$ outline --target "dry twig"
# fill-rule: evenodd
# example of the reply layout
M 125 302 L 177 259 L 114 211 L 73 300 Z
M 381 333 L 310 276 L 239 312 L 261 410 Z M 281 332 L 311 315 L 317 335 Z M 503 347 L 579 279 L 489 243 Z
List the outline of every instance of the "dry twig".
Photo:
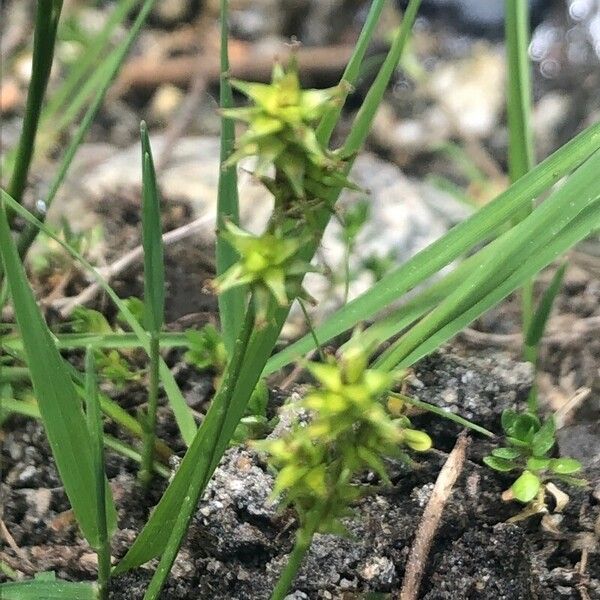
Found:
M 158 65 L 154 56 L 150 61 L 144 56 L 129 61 L 122 70 L 113 90 L 113 94 L 120 95 L 132 88 L 139 89 L 152 89 L 166 83 L 177 85 L 188 85 L 195 75 L 200 77 L 207 83 L 217 82 L 220 77 L 219 57 L 215 55 L 202 54 L 194 56 L 181 56 L 166 58 Z M 345 67 L 354 49 L 351 45 L 321 47 L 299 47 L 295 52 L 302 75 L 326 77 L 336 80 Z M 291 52 L 290 46 L 283 46 L 271 52 L 266 52 L 262 49 L 249 46 L 244 56 L 231 57 L 231 75 L 240 79 L 269 81 L 274 60 L 286 61 Z
M 445 505 L 452 491 L 454 485 L 464 466 L 469 439 L 464 431 L 459 436 L 454 448 L 449 455 L 437 478 L 430 498 L 424 511 L 407 561 L 402 588 L 398 597 L 399 600 L 417 600 L 422 578 L 433 540 L 441 519 Z
M 194 220 L 187 224 L 166 233 L 162 236 L 164 246 L 176 243 L 213 224 L 215 216 L 208 214 Z M 101 290 L 100 284 L 96 280 L 76 296 L 61 299 L 54 302 L 53 307 L 59 310 L 62 317 L 65 318 L 69 316 L 76 307 L 86 303 L 93 299 Z M 121 273 L 127 268 L 143 257 L 143 246 L 139 245 L 106 267 L 97 270 L 98 274 L 107 281 Z

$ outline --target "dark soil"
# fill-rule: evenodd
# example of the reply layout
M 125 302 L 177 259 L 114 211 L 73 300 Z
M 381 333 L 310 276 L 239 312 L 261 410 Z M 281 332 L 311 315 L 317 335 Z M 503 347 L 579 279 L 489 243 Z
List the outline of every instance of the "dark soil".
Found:
M 600 598 L 600 573 L 597 563 L 595 529 L 600 518 L 600 499 L 591 490 L 569 490 L 571 500 L 563 514 L 552 517 L 558 531 L 545 530 L 537 517 L 518 525 L 504 523 L 520 507 L 500 501 L 500 494 L 511 482 L 480 465 L 490 443 L 476 436 L 472 443 L 466 465 L 446 508 L 427 565 L 421 599 L 581 599 L 580 586 L 593 598 Z M 228 450 L 197 511 L 188 536 L 162 597 L 166 599 L 267 599 L 294 539 L 295 521 L 292 512 L 279 512 L 269 499 L 272 479 L 261 459 L 251 449 L 239 447 Z M 391 463 L 393 487 L 384 488 L 368 473 L 371 492 L 355 506 L 355 517 L 346 520 L 350 536 L 317 535 L 296 582 L 292 598 L 360 598 L 391 597 L 399 588 L 412 539 L 434 482 L 459 429 L 452 424 L 424 414 L 414 419 L 434 436 L 436 451 L 417 457 L 415 468 Z M 94 579 L 96 559 L 78 535 L 39 423 L 14 419 L 3 438 L 3 473 L 4 521 L 20 549 L 21 556 L 5 547 L 2 559 L 28 576 L 39 570 L 53 570 L 66 579 Z M 522 406 L 531 382 L 530 369 L 502 354 L 489 352 L 477 357 L 444 350 L 421 362 L 415 370 L 411 392 L 423 399 L 451 408 L 497 431 L 502 409 Z M 116 557 L 124 555 L 165 484 L 159 481 L 147 500 L 135 484 L 135 464 L 110 454 L 107 469 L 119 511 L 121 528 L 114 538 L 113 551 Z M 111 599 L 141 599 L 154 564 L 115 579 Z M 577 572 L 583 548 L 589 551 L 588 581 Z M 283 409 L 282 422 L 297 396 L 294 392 Z M 167 433 L 172 429 L 165 421 L 162 432 Z

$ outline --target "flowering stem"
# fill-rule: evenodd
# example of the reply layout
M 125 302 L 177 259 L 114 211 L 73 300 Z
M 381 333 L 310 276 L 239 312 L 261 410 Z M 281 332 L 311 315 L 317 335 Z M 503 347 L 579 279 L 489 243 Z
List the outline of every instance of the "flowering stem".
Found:
M 144 487 L 148 487 L 151 481 L 153 474 L 153 469 L 158 400 L 158 391 L 160 379 L 159 373 L 160 357 L 159 334 L 153 331 L 150 336 L 150 373 L 148 406 L 147 413 L 143 420 L 143 445 L 141 469 L 139 473 L 139 477 Z
M 302 562 L 311 544 L 315 533 L 323 515 L 324 510 L 314 512 L 312 518 L 302 527 L 297 532 L 294 546 L 288 558 L 288 562 L 280 576 L 271 596 L 271 600 L 283 600 L 286 596 L 288 591 L 294 580 Z

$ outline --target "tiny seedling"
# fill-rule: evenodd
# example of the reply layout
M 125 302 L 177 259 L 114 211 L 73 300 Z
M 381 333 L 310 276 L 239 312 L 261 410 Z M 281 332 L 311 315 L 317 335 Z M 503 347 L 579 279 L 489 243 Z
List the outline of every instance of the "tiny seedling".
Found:
M 545 499 L 548 483 L 554 481 L 578 486 L 585 485 L 585 480 L 572 476 L 582 470 L 581 462 L 567 457 L 553 458 L 551 454 L 556 442 L 554 417 L 550 416 L 543 422 L 534 414 L 527 412 L 518 412 L 511 410 L 505 410 L 502 415 L 502 425 L 505 435 L 506 446 L 495 448 L 484 460 L 485 464 L 497 471 L 505 473 L 520 472 L 518 477 L 503 495 L 503 500 L 515 500 L 528 505 L 522 515 L 526 517 L 532 514 L 548 511 Z

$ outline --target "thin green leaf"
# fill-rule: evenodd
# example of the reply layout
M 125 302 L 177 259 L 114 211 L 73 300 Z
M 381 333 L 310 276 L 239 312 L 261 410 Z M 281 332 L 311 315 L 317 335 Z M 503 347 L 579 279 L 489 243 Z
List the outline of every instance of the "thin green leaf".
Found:
M 95 465 L 91 447 L 91 442 L 81 404 L 64 362 L 55 346 L 51 335 L 43 319 L 28 283 L 9 229 L 6 211 L 5 194 L 3 193 L 0 209 L 0 250 L 8 282 L 10 286 L 15 314 L 22 336 L 33 385 L 43 422 L 56 464 L 68 497 L 84 535 L 92 547 L 96 548 L 100 542 L 97 515 L 99 510 L 96 497 L 88 492 L 95 487 Z
M 100 334 L 90 333 L 55 333 L 57 347 L 60 349 L 65 349 L 84 348 L 91 345 L 94 349 L 121 349 L 138 348 L 142 346 L 139 339 L 135 333 L 121 332 L 117 333 Z M 161 332 L 159 338 L 161 348 L 165 349 L 174 348 L 185 348 L 189 347 L 189 341 L 186 336 L 186 332 Z M 22 348 L 22 344 L 19 337 L 5 337 L 0 343 L 3 348 Z
M 223 231 L 226 221 L 239 225 L 239 208 L 237 170 L 235 165 L 224 166 L 235 150 L 235 121 L 223 114 L 221 118 L 220 157 L 221 169 L 219 174 L 217 208 L 217 231 Z M 218 303 L 222 334 L 227 352 L 231 355 L 236 337 L 241 327 L 247 290 L 243 285 L 218 294 Z M 228 0 L 221 0 L 220 5 L 221 22 L 220 77 L 220 107 L 224 110 L 234 107 L 232 90 L 229 77 L 228 38 Z M 216 244 L 216 256 L 217 276 L 221 275 L 237 262 L 239 255 L 226 239 L 218 234 Z
M 465 314 L 482 299 L 490 295 L 495 295 L 510 275 L 523 269 L 530 270 L 531 265 L 538 262 L 541 256 L 546 256 L 547 249 L 555 244 L 561 233 L 573 230 L 568 226 L 577 221 L 577 217 L 588 209 L 594 214 L 593 206 L 600 194 L 596 175 L 600 166 L 600 151 L 598 151 L 575 171 L 563 186 L 557 190 L 531 214 L 525 219 L 477 253 L 480 258 L 476 267 L 450 295 L 380 357 L 377 365 L 394 368 L 420 344 L 429 344 L 434 333 L 455 319 Z M 587 231 L 592 231 L 596 225 L 593 218 Z
M 44 200 L 47 210 L 52 203 L 66 176 L 69 168 L 83 140 L 102 105 L 107 92 L 120 69 L 139 33 L 154 6 L 156 0 L 145 0 L 143 5 L 128 32 L 126 37 L 116 49 L 111 54 L 112 58 L 110 66 L 106 68 L 104 79 L 73 137 L 50 184 L 48 192 Z M 19 237 L 18 244 L 19 255 L 24 256 L 36 237 L 39 229 L 35 224 L 30 224 Z
M 142 122 L 140 129 L 142 150 L 142 236 L 144 252 L 144 310 L 146 326 L 150 332 L 158 333 L 164 324 L 165 284 L 164 259 L 160 213 L 160 201 L 152 152 L 146 124 Z
M 88 347 L 85 358 L 86 396 L 86 419 L 91 445 L 92 458 L 94 463 L 95 489 L 99 538 L 99 543 L 96 549 L 98 557 L 98 582 L 101 598 L 106 598 L 111 567 L 110 539 L 117 526 L 117 512 L 109 489 L 104 467 L 104 447 L 102 418 L 98 396 L 98 391 L 96 371 L 94 360 L 93 350 Z M 108 513 L 110 517 L 110 522 L 107 518 Z
M 11 582 L 0 584 L 0 597 L 4 600 L 98 600 L 98 590 L 96 584 L 85 582 L 68 582 L 38 575 L 34 580 L 26 581 Z
M 62 0 L 46 0 L 37 2 L 32 63 L 32 77 L 29 85 L 22 131 L 19 140 L 16 160 L 8 189 L 10 194 L 20 203 L 25 188 L 33 154 L 42 106 L 52 66 L 57 29 L 62 7 Z
M 521 0 L 506 0 L 506 15 L 505 24 L 508 65 L 507 115 L 509 138 L 508 166 L 510 181 L 515 182 L 532 168 L 534 163 L 534 154 L 533 131 L 531 123 L 532 99 L 531 68 L 528 51 L 530 26 L 529 3 Z M 533 279 L 525 282 L 522 292 L 522 311 L 523 331 L 527 332 L 533 316 Z M 517 215 L 516 221 L 520 220 L 528 215 L 533 208 L 533 202 L 529 202 Z M 532 409 L 536 406 L 535 396 L 532 396 Z
M 526 337 L 526 345 L 530 347 L 534 347 L 538 345 L 543 335 L 555 300 L 561 287 L 567 267 L 567 263 L 563 263 L 557 270 L 539 302 L 527 332 Z
M 115 569 L 115 573 L 123 572 L 141 564 L 153 557 L 162 554 L 158 568 L 145 595 L 146 600 L 157 598 L 178 551 L 189 522 L 199 498 L 223 453 L 218 444 L 219 439 L 224 439 L 223 430 L 239 377 L 240 371 L 245 365 L 245 358 L 248 354 L 248 341 L 253 333 L 255 323 L 253 305 L 251 297 L 247 310 L 244 325 L 234 348 L 234 353 L 225 371 L 222 383 L 189 450 L 185 455 L 178 470 L 145 526 L 125 556 Z M 227 437 L 227 442 L 232 437 L 233 431 Z
M 390 395 L 400 399 L 405 402 L 423 410 L 427 411 L 454 422 L 488 437 L 492 438 L 496 437 L 494 433 L 456 414 L 437 406 L 423 401 L 413 397 L 402 394 L 391 392 Z
M 150 337 L 126 305 L 106 282 L 94 267 L 78 252 L 62 240 L 40 221 L 18 204 L 4 191 L 0 190 L 2 200 L 33 226 L 38 228 L 55 241 L 62 247 L 87 270 L 92 274 L 94 278 L 118 308 L 140 342 L 146 353 L 150 354 Z M 197 430 L 191 410 L 187 404 L 170 370 L 162 358 L 160 364 L 160 377 L 182 436 L 186 444 L 190 444 Z
M 589 235 L 600 226 L 600 202 L 582 213 L 570 226 L 558 234 L 541 250 L 536 253 L 530 254 L 524 263 L 496 288 L 475 304 L 457 316 L 430 336 L 416 348 L 398 364 L 396 368 L 405 368 L 413 364 L 450 339 L 476 319 L 522 285 L 529 278 L 555 260 L 558 256 Z
M 356 83 L 358 78 L 363 60 L 374 33 L 382 11 L 386 3 L 386 0 L 373 0 L 363 27 L 340 81 L 343 86 L 344 82 L 348 88 Z M 348 91 L 343 98 L 344 102 L 341 102 L 336 106 L 331 107 L 323 116 L 317 128 L 316 132 L 317 138 L 321 144 L 325 145 L 328 143 L 332 133 L 340 117 Z
M 531 69 L 528 50 L 530 25 L 529 12 L 529 3 L 521 0 L 506 0 L 506 18 L 505 22 L 506 42 L 508 57 L 508 76 L 507 115 L 509 135 L 509 175 L 512 182 L 516 181 L 524 175 L 533 167 L 534 159 L 533 133 L 531 124 L 532 96 Z
M 370 290 L 350 302 L 314 330 L 321 343 L 326 343 L 334 337 L 352 328 L 360 322 L 371 318 L 384 308 L 403 297 L 406 293 L 476 245 L 490 238 L 502 224 L 509 222 L 517 211 L 578 166 L 600 147 L 600 123 L 597 123 L 566 144 L 496 198 L 404 264 L 373 285 Z M 302 356 L 315 347 L 311 337 L 307 335 L 278 353 L 270 359 L 265 369 L 265 375 L 272 373 Z
M 422 0 L 410 0 L 403 16 L 400 29 L 394 39 L 385 60 L 368 92 L 366 97 L 353 123 L 349 134 L 340 153 L 345 157 L 353 156 L 361 149 L 391 78 L 398 65 L 411 32 Z
M 2 409 L 10 413 L 16 413 L 30 418 L 41 419 L 41 416 L 37 404 L 35 404 L 12 398 L 2 398 Z M 103 440 L 105 446 L 126 457 L 141 464 L 141 455 L 133 448 L 120 440 L 104 433 Z M 167 479 L 171 476 L 171 471 L 159 462 L 155 462 L 153 466 L 156 473 Z

